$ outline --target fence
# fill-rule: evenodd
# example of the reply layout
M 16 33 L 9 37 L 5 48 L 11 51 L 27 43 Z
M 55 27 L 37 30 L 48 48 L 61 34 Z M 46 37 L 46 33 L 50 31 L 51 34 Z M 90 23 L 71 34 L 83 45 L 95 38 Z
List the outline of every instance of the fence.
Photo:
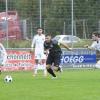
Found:
M 72 34 L 72 13 L 72 0 L 29 0 L 0 0 L 0 13 L 3 12 L 12 11 L 16 11 L 18 14 L 20 25 L 19 25 L 20 27 L 22 39 L 31 39 L 36 32 L 36 28 L 40 26 L 42 26 L 44 29 L 44 33 L 48 33 L 49 32 L 55 34 L 53 35 L 60 34 Z M 91 32 L 96 31 L 100 31 L 100 8 L 99 3 L 100 5 L 100 0 L 73 0 L 73 35 L 75 35 L 81 38 L 90 38 Z M 5 37 L 6 38 L 4 39 L 9 40 L 9 37 L 8 37 L 10 33 L 8 30 L 8 34 L 6 30 Z M 0 28 L 1 31 L 3 29 L 1 28 Z M 6 29 L 8 28 L 6 27 L 5 27 Z M 6 15 L 5 17 L 7 17 Z

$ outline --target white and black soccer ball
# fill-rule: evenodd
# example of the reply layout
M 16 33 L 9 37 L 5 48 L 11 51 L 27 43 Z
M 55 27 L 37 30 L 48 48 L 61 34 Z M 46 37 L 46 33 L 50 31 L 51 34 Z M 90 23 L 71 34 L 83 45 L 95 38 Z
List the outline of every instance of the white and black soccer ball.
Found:
M 13 80 L 11 75 L 6 75 L 4 79 L 4 81 L 8 83 L 11 82 L 13 81 L 11 80 Z

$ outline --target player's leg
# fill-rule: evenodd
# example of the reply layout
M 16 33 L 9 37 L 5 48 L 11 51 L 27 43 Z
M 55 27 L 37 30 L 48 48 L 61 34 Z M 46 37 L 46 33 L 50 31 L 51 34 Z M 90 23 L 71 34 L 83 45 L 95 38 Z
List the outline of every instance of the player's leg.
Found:
M 54 72 L 51 67 L 53 59 L 51 55 L 50 56 L 50 52 L 47 58 L 46 64 L 46 68 L 49 74 L 50 74 L 54 77 L 56 77 L 55 73 Z
M 39 67 L 38 61 L 39 63 L 38 59 L 35 59 L 35 62 L 33 70 L 33 76 L 36 76 L 37 75 L 38 65 Z
M 1 68 L 0 66 L 0 75 L 2 73 Z
M 37 70 L 43 70 L 44 74 L 44 76 L 47 76 L 46 63 L 46 55 L 45 57 L 44 53 L 41 52 L 37 55 L 39 55 L 38 58 L 38 65 Z
M 59 65 L 60 65 L 61 54 L 59 53 L 57 54 L 55 54 L 54 59 L 54 70 L 56 71 L 60 71 L 61 73 L 61 69 Z
M 98 68 L 100 68 L 100 51 L 96 51 L 96 63 L 95 67 Z
M 5 53 L 3 57 L 3 60 L 1 64 L 2 66 L 6 66 L 5 65 L 7 61 L 7 54 Z
M 46 59 L 42 59 L 42 66 L 44 74 L 44 76 L 47 76 L 47 72 L 46 65 Z
M 2 57 L 0 63 L 0 75 L 2 72 L 2 67 L 5 66 L 7 59 L 7 55 L 6 50 L 4 53 L 3 51 Z
M 47 75 L 46 62 L 47 56 L 43 53 L 42 57 L 42 61 L 44 73 L 44 76 L 48 76 Z
M 59 68 L 60 66 L 60 72 L 63 72 L 63 67 L 60 63 Z
M 40 54 L 41 53 L 35 52 L 35 64 L 33 69 L 34 69 L 33 77 L 34 76 L 38 75 L 37 74 L 38 69 L 39 69 L 41 57 Z

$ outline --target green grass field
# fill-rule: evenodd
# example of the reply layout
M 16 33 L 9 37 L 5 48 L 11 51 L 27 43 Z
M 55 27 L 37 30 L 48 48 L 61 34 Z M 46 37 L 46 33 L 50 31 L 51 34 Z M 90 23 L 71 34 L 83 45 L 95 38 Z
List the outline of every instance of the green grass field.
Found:
M 82 69 L 84 70 L 66 70 L 62 73 L 57 73 L 58 77 L 58 78 L 54 80 L 48 75 L 48 77 L 43 77 L 42 72 L 39 72 L 38 76 L 37 77 L 33 77 L 31 71 L 25 72 L 5 72 L 0 75 L 0 100 L 100 100 L 100 70 L 95 69 L 91 70 L 86 70 Z M 5 75 L 6 75 L 9 74 L 13 77 L 13 82 L 11 83 L 4 83 L 3 79 Z

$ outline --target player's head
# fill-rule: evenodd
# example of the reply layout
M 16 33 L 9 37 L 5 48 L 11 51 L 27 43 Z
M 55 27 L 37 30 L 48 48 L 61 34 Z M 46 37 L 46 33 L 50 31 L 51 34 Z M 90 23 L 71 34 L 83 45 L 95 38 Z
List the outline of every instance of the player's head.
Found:
M 37 32 L 40 36 L 43 32 L 43 29 L 40 27 L 37 28 Z
M 51 34 L 46 34 L 45 39 L 45 41 L 49 43 L 50 42 L 52 37 Z
M 97 41 L 98 41 L 98 40 L 100 36 L 100 34 L 97 32 L 93 32 L 92 35 L 92 40 Z

